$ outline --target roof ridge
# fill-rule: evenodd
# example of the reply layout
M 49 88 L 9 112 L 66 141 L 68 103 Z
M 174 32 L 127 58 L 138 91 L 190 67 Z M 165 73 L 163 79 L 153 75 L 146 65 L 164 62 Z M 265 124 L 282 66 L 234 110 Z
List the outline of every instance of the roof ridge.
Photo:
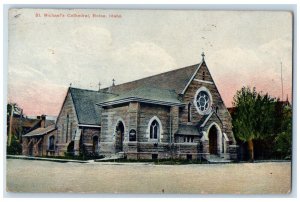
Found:
M 129 92 L 130 92 L 140 89 L 145 89 L 143 88 L 148 89 L 153 89 L 167 91 L 171 92 L 175 92 L 175 90 L 174 89 L 170 89 L 164 88 L 153 86 L 149 85 L 151 86 L 139 86 L 128 91 Z
M 162 75 L 163 74 L 169 73 L 181 70 L 187 68 L 198 65 L 200 65 L 200 63 L 198 63 L 184 67 L 179 68 L 172 70 L 164 72 L 150 76 L 142 78 L 127 82 L 116 85 L 113 87 L 118 87 L 122 85 L 131 83 L 146 79 Z M 106 90 L 110 88 L 108 87 L 104 88 L 100 90 Z
M 81 88 L 73 87 L 68 87 L 71 89 L 79 90 L 86 91 L 99 92 L 98 90 L 85 89 Z
M 87 91 L 100 92 L 98 90 L 94 90 L 81 88 L 69 87 L 71 89 L 78 90 Z
M 71 89 L 79 90 L 84 91 L 86 91 L 98 93 L 108 94 L 117 95 L 115 93 L 104 91 L 103 92 L 101 88 L 100 91 L 98 90 L 85 89 L 72 87 L 68 87 Z

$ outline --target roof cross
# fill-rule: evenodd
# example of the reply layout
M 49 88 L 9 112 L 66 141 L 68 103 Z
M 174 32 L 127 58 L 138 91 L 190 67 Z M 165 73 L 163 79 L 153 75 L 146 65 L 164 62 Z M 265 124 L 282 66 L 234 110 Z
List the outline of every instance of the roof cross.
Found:
M 203 62 L 204 60 L 205 55 L 203 51 L 201 55 L 202 57 Z
M 99 86 L 99 90 L 100 92 L 101 83 L 99 81 L 98 86 Z
M 115 80 L 114 78 L 112 79 L 113 83 L 112 86 L 115 86 L 115 82 L 114 84 Z

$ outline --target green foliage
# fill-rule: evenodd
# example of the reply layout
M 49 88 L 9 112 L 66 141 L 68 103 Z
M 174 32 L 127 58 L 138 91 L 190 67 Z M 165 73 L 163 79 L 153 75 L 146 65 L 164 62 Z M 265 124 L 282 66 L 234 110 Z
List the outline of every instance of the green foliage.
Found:
M 7 146 L 7 154 L 10 155 L 21 155 L 22 153 L 22 146 L 15 136 L 12 136 L 12 141 L 10 146 Z
M 14 114 L 21 114 L 22 112 L 22 108 L 19 107 L 17 103 L 8 103 L 7 106 L 7 116 L 10 116 L 12 111 L 12 106 L 13 108 Z
M 240 140 L 245 141 L 256 139 L 262 139 L 266 136 L 274 133 L 274 127 L 275 121 L 274 117 L 275 113 L 275 107 L 276 99 L 272 98 L 267 94 L 262 94 L 257 92 L 255 88 L 251 89 L 248 87 L 244 87 L 238 91 L 234 97 L 233 106 L 237 108 L 233 116 L 233 127 L 234 133 Z
M 10 116 L 11 115 L 12 105 L 13 104 L 7 104 L 7 116 Z
M 291 158 L 292 140 L 292 111 L 291 107 L 287 106 L 283 109 L 283 119 L 281 123 L 281 130 L 278 134 L 275 139 L 275 147 L 276 151 L 280 156 L 284 158 L 289 159 Z

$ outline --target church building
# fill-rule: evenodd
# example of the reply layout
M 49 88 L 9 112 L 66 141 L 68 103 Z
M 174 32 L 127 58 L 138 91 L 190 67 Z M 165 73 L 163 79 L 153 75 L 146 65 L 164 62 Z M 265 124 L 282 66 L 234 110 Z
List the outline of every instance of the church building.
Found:
M 119 155 L 128 159 L 196 159 L 213 157 L 236 160 L 236 142 L 232 130 L 231 117 L 223 101 L 205 62 L 203 53 L 201 63 L 141 79 L 118 85 L 113 85 L 107 88 L 96 91 L 86 90 L 70 87 L 67 93 L 55 125 L 56 129 L 49 138 L 55 141 L 55 155 L 65 155 L 69 153 L 77 155 L 83 152 L 88 154 L 110 156 Z

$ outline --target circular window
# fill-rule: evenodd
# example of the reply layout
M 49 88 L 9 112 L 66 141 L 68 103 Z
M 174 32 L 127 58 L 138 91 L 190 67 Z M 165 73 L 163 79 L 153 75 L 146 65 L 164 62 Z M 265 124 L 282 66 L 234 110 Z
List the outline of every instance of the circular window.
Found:
M 198 112 L 203 115 L 209 113 L 211 110 L 211 106 L 212 100 L 211 96 L 209 92 L 206 88 L 202 87 L 197 91 L 195 98 L 194 103 L 196 107 Z

